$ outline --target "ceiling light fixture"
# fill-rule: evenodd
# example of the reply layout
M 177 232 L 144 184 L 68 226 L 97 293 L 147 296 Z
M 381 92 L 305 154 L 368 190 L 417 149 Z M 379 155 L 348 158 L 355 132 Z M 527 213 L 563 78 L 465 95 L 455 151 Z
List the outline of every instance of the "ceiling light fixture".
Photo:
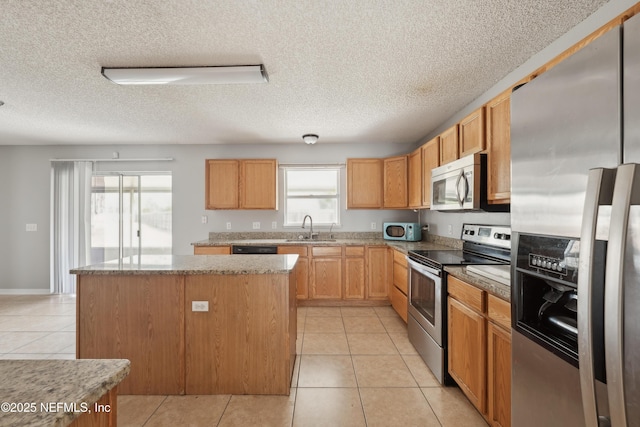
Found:
M 318 135 L 314 134 L 306 134 L 302 136 L 302 138 L 306 144 L 311 145 L 315 144 L 319 138 Z
M 124 68 L 102 68 L 101 72 L 104 77 L 119 85 L 162 85 L 166 84 L 175 85 L 208 84 L 240 84 L 263 83 L 269 82 L 265 67 L 261 65 L 233 66 L 178 67 Z

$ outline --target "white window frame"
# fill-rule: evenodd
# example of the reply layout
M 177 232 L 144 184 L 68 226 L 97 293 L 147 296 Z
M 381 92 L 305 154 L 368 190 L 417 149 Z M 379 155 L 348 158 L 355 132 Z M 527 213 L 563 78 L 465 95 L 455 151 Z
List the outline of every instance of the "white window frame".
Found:
M 288 203 L 289 199 L 336 199 L 336 221 L 332 227 L 336 228 L 340 227 L 341 223 L 340 213 L 341 209 L 341 166 L 283 166 L 284 176 L 284 187 L 283 191 L 284 195 L 284 210 L 283 227 L 299 227 L 302 225 L 302 221 L 293 223 L 287 222 L 288 214 Z M 326 195 L 315 195 L 311 194 L 302 196 L 289 196 L 288 191 L 288 176 L 287 172 L 292 170 L 301 171 L 316 171 L 321 170 L 325 171 L 330 170 L 336 172 L 336 187 L 337 191 L 335 195 L 328 196 Z M 317 222 L 314 217 L 314 227 L 331 227 L 332 223 Z

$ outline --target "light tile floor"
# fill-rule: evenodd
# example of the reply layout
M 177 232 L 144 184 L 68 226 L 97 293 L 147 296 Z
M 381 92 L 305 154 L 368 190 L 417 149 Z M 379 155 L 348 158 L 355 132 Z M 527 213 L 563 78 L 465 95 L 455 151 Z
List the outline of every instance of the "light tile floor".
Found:
M 309 307 L 298 309 L 298 355 L 289 396 L 256 396 L 228 395 L 206 396 L 118 396 L 118 426 L 357 426 L 427 426 L 486 427 L 486 423 L 457 387 L 441 387 L 408 340 L 406 326 L 391 307 Z M 70 296 L 0 296 L 0 359 L 73 359 L 75 355 L 75 298 Z

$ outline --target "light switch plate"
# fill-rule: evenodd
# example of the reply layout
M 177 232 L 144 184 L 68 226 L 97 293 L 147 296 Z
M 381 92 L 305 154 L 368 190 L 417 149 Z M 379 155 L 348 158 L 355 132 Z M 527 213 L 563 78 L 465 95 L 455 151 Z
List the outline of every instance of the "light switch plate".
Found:
M 208 301 L 192 301 L 192 311 L 195 312 L 208 312 L 209 310 L 209 306 Z
M 226 229 L 229 230 L 233 227 L 232 226 L 231 222 L 227 222 L 226 225 Z
M 29 232 L 33 232 L 37 231 L 37 224 L 26 224 L 26 231 Z

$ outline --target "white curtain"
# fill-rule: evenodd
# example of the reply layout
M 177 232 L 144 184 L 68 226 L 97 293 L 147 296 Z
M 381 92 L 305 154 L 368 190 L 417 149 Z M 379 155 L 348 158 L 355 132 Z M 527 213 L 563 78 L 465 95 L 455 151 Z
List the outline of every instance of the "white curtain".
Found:
M 52 162 L 51 193 L 51 286 L 52 293 L 67 294 L 75 294 L 76 290 L 75 275 L 69 274 L 69 270 L 73 268 L 86 265 L 90 260 L 90 226 L 91 182 L 93 163 L 84 161 L 74 162 Z

